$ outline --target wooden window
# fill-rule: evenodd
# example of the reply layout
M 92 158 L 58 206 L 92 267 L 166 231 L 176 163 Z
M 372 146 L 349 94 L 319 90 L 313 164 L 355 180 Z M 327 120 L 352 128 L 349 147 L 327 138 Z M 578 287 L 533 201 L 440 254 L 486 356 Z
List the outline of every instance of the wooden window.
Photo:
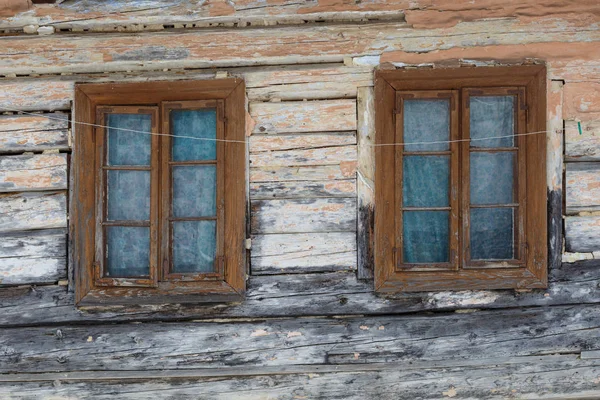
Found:
M 376 147 L 375 288 L 379 292 L 518 288 L 544 288 L 547 281 L 545 127 L 546 123 L 545 68 L 541 66 L 382 71 L 376 73 Z
M 110 84 L 84 84 L 76 86 L 73 167 L 73 185 L 70 213 L 77 305 L 208 302 L 235 301 L 244 298 L 246 265 L 245 242 L 245 93 L 243 81 L 235 79 L 221 80 Z

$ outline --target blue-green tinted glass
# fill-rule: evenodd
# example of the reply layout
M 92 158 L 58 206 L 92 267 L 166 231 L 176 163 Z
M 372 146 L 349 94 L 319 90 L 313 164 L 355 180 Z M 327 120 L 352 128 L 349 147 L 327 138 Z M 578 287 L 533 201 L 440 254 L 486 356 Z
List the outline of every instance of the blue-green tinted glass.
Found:
M 202 110 L 174 110 L 170 111 L 172 135 L 187 136 L 186 138 L 176 137 L 172 137 L 172 160 L 177 161 L 210 160 L 216 159 L 216 109 L 204 109 Z
M 412 152 L 417 151 L 443 151 L 449 149 L 449 143 L 432 143 L 430 142 L 448 141 L 450 137 L 450 112 L 449 107 L 450 103 L 450 99 L 420 100 L 416 100 L 404 99 L 404 121 L 403 125 L 404 137 L 404 143 L 409 143 L 404 146 L 404 150 Z M 411 143 L 424 143 L 422 144 L 409 144 Z
M 150 171 L 110 170 L 107 173 L 107 219 L 112 221 L 123 220 L 149 220 L 150 210 Z
M 470 135 L 471 139 L 477 139 L 471 141 L 471 147 L 514 147 L 514 128 L 515 124 L 514 119 L 514 96 L 470 96 Z M 501 136 L 508 136 L 510 137 L 497 138 Z
M 111 226 L 106 228 L 106 239 L 107 247 L 106 254 L 107 258 L 106 273 L 106 277 L 134 277 L 149 276 L 149 268 L 150 236 L 148 227 L 133 227 Z
M 470 198 L 471 204 L 508 204 L 513 203 L 514 196 L 513 192 L 515 161 L 516 154 L 511 152 L 488 153 L 486 152 L 472 152 L 470 155 Z
M 449 205 L 449 156 L 403 156 L 403 207 L 444 207 Z
M 403 263 L 441 263 L 449 261 L 449 211 L 405 211 L 403 214 Z
M 216 221 L 185 221 L 172 223 L 172 239 L 173 273 L 206 273 L 215 272 L 216 236 Z
M 514 258 L 514 216 L 515 210 L 511 208 L 478 208 L 471 209 L 470 222 L 470 234 L 471 256 L 471 260 L 505 260 Z
M 172 168 L 173 190 L 173 216 L 178 217 L 191 217 L 212 216 L 216 215 L 216 165 L 203 165 L 201 166 L 176 166 Z
M 150 165 L 151 143 L 151 132 L 152 120 L 150 114 L 107 114 L 107 132 L 107 165 L 115 166 L 120 165 Z M 131 132 L 131 130 L 136 131 L 141 132 Z

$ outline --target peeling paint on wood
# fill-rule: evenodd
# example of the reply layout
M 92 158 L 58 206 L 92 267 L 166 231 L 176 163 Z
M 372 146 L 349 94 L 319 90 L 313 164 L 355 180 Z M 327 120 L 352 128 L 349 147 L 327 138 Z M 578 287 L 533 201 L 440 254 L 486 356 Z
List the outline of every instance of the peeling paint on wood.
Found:
M 52 114 L 28 115 L 0 115 L 0 153 L 47 150 L 52 149 L 65 150 L 69 149 L 68 142 L 68 114 L 60 113 L 50 113 Z
M 250 168 L 250 181 L 253 182 L 304 181 L 317 181 L 355 178 L 356 174 L 356 165 L 345 164 L 343 165 L 307 166 L 255 168 Z
M 292 134 L 264 135 L 252 135 L 249 140 L 249 149 L 250 153 L 255 153 L 269 151 L 273 151 L 292 150 L 322 147 L 351 145 L 356 144 L 356 137 L 355 132 L 351 131 L 345 132 L 318 133 L 302 134 Z
M 566 251 L 571 252 L 592 252 L 600 250 L 600 216 L 571 216 L 565 218 L 565 229 Z
M 56 228 L 65 228 L 67 224 L 66 192 L 47 192 L 39 193 L 31 192 L 29 193 L 20 193 L 0 195 L 0 232 L 10 232 L 28 230 Z
M 349 162 L 356 162 L 357 156 L 357 149 L 355 145 L 343 146 L 327 147 L 303 150 L 293 150 L 275 151 L 255 153 L 250 153 L 250 166 L 255 167 L 303 166 L 312 165 L 343 165 Z
M 0 192 L 6 192 L 52 190 L 67 189 L 67 154 L 41 154 L 39 155 L 22 155 L 0 156 Z
M 582 134 L 579 133 L 578 121 L 565 121 L 565 157 L 567 161 L 600 161 L 600 120 L 596 121 L 580 121 Z
M 302 181 L 280 182 L 250 182 L 250 200 L 264 200 L 282 198 L 308 198 L 331 197 L 348 197 L 355 198 L 357 193 L 356 188 L 356 180 L 351 179 L 345 180 L 318 181 Z
M 566 178 L 566 214 L 572 214 L 584 211 L 600 211 L 600 163 L 592 162 L 582 162 L 580 163 L 567 163 L 565 176 Z

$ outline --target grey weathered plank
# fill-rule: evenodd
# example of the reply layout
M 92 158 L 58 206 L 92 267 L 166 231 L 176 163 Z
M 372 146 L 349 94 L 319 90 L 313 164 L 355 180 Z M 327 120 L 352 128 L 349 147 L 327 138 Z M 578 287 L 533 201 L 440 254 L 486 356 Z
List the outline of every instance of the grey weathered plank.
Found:
M 0 284 L 51 283 L 66 278 L 66 258 L 67 250 L 65 229 L 55 229 L 24 232 L 5 235 L 0 235 Z
M 317 181 L 270 182 L 250 182 L 250 200 L 288 198 L 306 198 L 329 197 L 356 197 L 356 180 L 352 179 L 339 180 Z
M 320 147 L 352 145 L 356 143 L 356 135 L 354 131 L 348 131 L 344 132 L 309 133 L 297 134 L 280 134 L 276 135 L 266 134 L 254 134 L 249 139 L 249 149 L 250 153 L 255 153 L 269 151 L 277 151 L 290 150 L 307 149 Z
M 567 214 L 574 214 L 583 211 L 600 211 L 600 162 L 579 162 L 575 163 L 567 163 L 565 176 L 566 190 L 566 208 Z
M 44 372 L 145 369 L 149 364 L 155 369 L 167 369 L 239 366 L 255 367 L 304 364 L 385 362 L 420 360 L 456 360 L 466 358 L 492 358 L 500 354 L 505 357 L 574 352 L 600 347 L 600 309 L 595 304 L 541 308 L 500 310 L 432 315 L 326 318 L 289 318 L 252 321 L 213 321 L 172 324 L 153 323 L 82 326 L 22 327 L 15 336 L 14 329 L 0 329 L 0 344 L 5 356 L 0 363 L 0 372 Z
M 355 178 L 356 174 L 356 162 L 342 162 L 338 165 L 310 166 L 278 167 L 266 167 L 250 168 L 249 174 L 251 182 L 262 182 L 303 181 L 319 181 L 341 179 Z
M 600 216 L 570 216 L 565 218 L 565 230 L 566 250 L 569 252 L 592 252 L 600 250 Z
M 32 191 L 55 190 L 67 189 L 67 154 L 35 154 L 33 155 L 10 155 L 0 156 L 0 192 L 15 192 Z
M 327 100 L 303 102 L 294 101 L 275 103 L 266 103 L 254 102 L 249 104 L 250 114 L 256 123 L 253 133 L 289 133 L 339 131 L 351 131 L 356 130 L 356 100 Z
M 52 149 L 65 150 L 69 149 L 68 136 L 68 120 L 69 114 L 61 113 L 47 113 L 49 114 L 29 115 L 0 115 L 0 153 L 5 153 L 46 150 Z
M 356 268 L 356 234 L 352 232 L 335 232 L 334 233 L 278 234 L 256 235 L 252 238 L 251 265 L 252 275 L 290 273 L 298 273 L 346 270 L 352 270 Z
M 63 228 L 67 226 L 66 192 L 37 192 L 6 194 L 0 195 L 0 232 L 10 232 L 40 229 L 59 228 Z
M 268 233 L 294 233 L 317 232 L 346 231 L 356 231 L 356 200 L 352 198 L 316 198 L 314 199 L 257 200 L 251 202 L 251 230 L 253 234 Z
M 106 323 L 124 321 L 166 321 L 187 319 L 226 318 L 261 318 L 265 317 L 363 314 L 370 315 L 415 313 L 431 310 L 447 310 L 477 308 L 483 309 L 562 305 L 586 303 L 591 304 L 600 303 L 600 264 L 596 259 L 572 264 L 563 264 L 559 269 L 549 271 L 549 289 L 524 292 L 516 292 L 512 290 L 408 293 L 392 297 L 384 297 L 374 294 L 372 284 L 357 280 L 354 272 L 255 276 L 249 276 L 247 296 L 243 303 L 211 305 L 193 304 L 183 305 L 110 307 L 79 310 L 74 307 L 73 295 L 63 286 L 20 287 L 0 289 L 0 326 L 11 326 L 83 323 Z
M 250 153 L 250 165 L 254 167 L 276 167 L 322 165 L 338 165 L 342 163 L 356 162 L 357 154 L 357 147 L 354 145 L 345 146 L 325 147 L 312 149 L 292 150 L 274 151 L 255 153 Z
M 581 121 L 581 135 L 579 132 L 578 121 L 565 121 L 565 158 L 569 161 L 600 161 L 600 121 L 594 120 L 592 121 Z
M 568 399 L 597 398 L 600 394 L 596 383 L 600 368 L 597 360 L 577 360 L 575 356 L 547 356 L 505 358 L 501 357 L 475 362 L 469 360 L 453 363 L 430 362 L 426 364 L 391 363 L 371 365 L 305 366 L 249 369 L 245 367 L 232 367 L 217 370 L 199 369 L 194 370 L 85 372 L 1 376 L 0 379 L 14 380 L 0 384 L 0 395 L 12 399 L 32 400 L 42 398 L 81 398 L 103 400 L 111 400 L 117 397 L 132 399 L 186 399 L 191 398 L 231 400 L 239 399 L 300 398 L 323 400 L 360 400 L 367 399 L 400 400 L 454 398 L 459 399 L 504 399 L 509 398 Z

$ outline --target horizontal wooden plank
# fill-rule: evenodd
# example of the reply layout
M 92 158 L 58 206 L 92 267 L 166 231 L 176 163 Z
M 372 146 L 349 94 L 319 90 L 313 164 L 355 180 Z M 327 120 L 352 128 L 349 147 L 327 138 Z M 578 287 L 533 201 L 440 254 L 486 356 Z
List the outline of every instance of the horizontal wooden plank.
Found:
M 357 149 L 356 145 L 351 145 L 347 146 L 339 146 L 300 150 L 288 150 L 253 153 L 250 154 L 250 165 L 254 167 L 274 167 L 297 166 L 320 165 L 337 165 L 344 163 L 352 162 L 356 163 L 357 157 Z
M 53 190 L 67 189 L 67 154 L 37 154 L 33 155 L 14 155 L 0 156 L 0 192 L 11 192 Z
M 575 163 L 567 163 L 565 176 L 566 184 L 566 210 L 567 214 L 574 214 L 584 211 L 600 211 L 600 162 L 579 162 Z
M 52 149 L 65 150 L 69 149 L 68 136 L 68 122 L 69 114 L 61 113 L 48 113 L 50 114 L 30 115 L 0 115 L 0 153 L 48 150 Z
M 25 36 L 7 36 L 1 38 L 2 57 L 0 61 L 0 74 L 60 73 L 65 72 L 99 72 L 165 68 L 197 68 L 230 65 L 280 64 L 342 61 L 345 56 L 373 55 L 385 51 L 425 52 L 458 47 L 463 47 L 465 43 L 475 43 L 479 46 L 551 42 L 596 41 L 600 36 L 595 28 L 583 30 L 581 26 L 573 26 L 548 21 L 541 25 L 533 21 L 524 22 L 510 19 L 500 19 L 457 25 L 450 30 L 445 28 L 420 30 L 405 29 L 404 23 L 392 22 L 357 24 L 313 25 L 280 27 L 276 29 L 260 28 L 237 30 L 208 29 L 201 31 L 175 31 L 131 34 L 69 34 L 68 47 L 54 35 L 29 37 Z
M 218 369 L 197 369 L 153 371 L 114 371 L 35 374 L 14 374 L 0 376 L 6 382 L 0 385 L 0 396 L 10 399 L 35 399 L 82 398 L 98 400 L 111 400 L 117 397 L 131 399 L 181 399 L 194 398 L 223 400 L 240 399 L 261 399 L 282 398 L 282 393 L 293 393 L 294 397 L 321 400 L 360 400 L 367 399 L 400 400 L 454 398 L 458 399 L 519 398 L 552 399 L 592 399 L 600 396 L 596 381 L 600 368 L 599 360 L 579 360 L 573 355 L 541 355 L 528 357 L 496 357 L 486 360 L 464 360 L 460 362 L 397 363 L 350 365 L 321 365 L 248 369 L 236 366 Z
M 250 182 L 250 200 L 261 200 L 287 198 L 307 198 L 330 197 L 356 197 L 356 179 L 348 179 L 344 180 L 314 181 L 272 182 Z
M 318 198 L 315 199 L 258 200 L 251 202 L 251 230 L 252 234 L 277 233 L 297 233 L 343 231 L 356 231 L 356 198 Z
M 313 181 L 318 181 L 342 179 L 356 178 L 356 162 L 345 162 L 338 165 L 302 166 L 286 167 L 250 168 L 249 174 L 251 182 L 276 182 Z
M 591 252 L 600 251 L 600 216 L 571 216 L 565 218 L 565 229 L 566 251 L 569 252 Z
M 581 135 L 579 131 L 578 121 L 565 121 L 565 156 L 567 161 L 571 160 L 578 161 L 600 161 L 600 120 L 594 120 L 590 121 L 581 121 Z
M 356 269 L 357 256 L 356 251 L 356 234 L 352 232 L 334 232 L 332 233 L 288 234 L 278 234 L 256 235 L 252 238 L 251 267 L 252 275 L 288 273 L 297 273 L 348 270 Z
M 22 232 L 6 235 L 0 235 L 0 284 L 52 283 L 66 278 L 66 260 L 67 256 L 66 229 L 58 229 L 56 230 L 45 230 Z
M 421 360 L 455 360 L 474 357 L 481 358 L 524 356 L 562 352 L 575 352 L 600 347 L 600 308 L 595 305 L 580 305 L 543 308 L 496 310 L 467 313 L 450 313 L 427 315 L 327 318 L 289 318 L 252 321 L 211 321 L 170 324 L 155 323 L 38 327 L 22 327 L 15 336 L 15 329 L 0 329 L 0 341 L 7 356 L 0 365 L 2 373 L 121 370 L 147 369 L 150 364 L 155 370 L 209 367 L 245 366 L 250 367 L 307 364 L 365 363 L 384 360 L 390 362 Z
M 146 321 L 179 321 L 183 319 L 196 320 L 211 318 L 256 318 L 294 316 L 376 315 L 409 314 L 431 310 L 444 311 L 460 309 L 486 309 L 579 304 L 600 304 L 600 292 L 596 289 L 600 282 L 600 263 L 597 259 L 564 265 L 549 271 L 549 286 L 547 290 L 536 290 L 525 292 L 516 292 L 512 290 L 424 292 L 404 294 L 392 297 L 382 297 L 374 293 L 372 282 L 357 281 L 355 272 L 248 276 L 246 299 L 242 303 L 150 306 L 131 305 L 124 307 L 113 307 L 78 309 L 74 306 L 73 293 L 62 286 L 16 287 L 0 289 L 0 327 L 16 327 L 28 325 L 83 324 Z
M 253 133 L 288 133 L 356 130 L 356 100 L 323 100 L 319 101 L 298 102 L 294 101 L 277 103 L 249 103 L 250 114 L 256 123 Z
M 250 153 L 255 153 L 269 151 L 295 150 L 322 147 L 351 145 L 356 144 L 356 133 L 353 131 L 348 131 L 344 132 L 313 133 L 303 134 L 257 135 L 252 135 L 249 139 L 249 149 Z
M 67 217 L 66 192 L 42 192 L 40 193 L 32 192 L 30 193 L 20 193 L 0 195 L 0 232 L 11 232 L 27 230 L 58 228 L 63 228 L 67 226 Z
M 563 104 L 563 114 L 565 120 L 595 120 L 600 119 L 600 81 L 597 77 L 595 81 L 575 82 L 568 83 L 564 85 Z

